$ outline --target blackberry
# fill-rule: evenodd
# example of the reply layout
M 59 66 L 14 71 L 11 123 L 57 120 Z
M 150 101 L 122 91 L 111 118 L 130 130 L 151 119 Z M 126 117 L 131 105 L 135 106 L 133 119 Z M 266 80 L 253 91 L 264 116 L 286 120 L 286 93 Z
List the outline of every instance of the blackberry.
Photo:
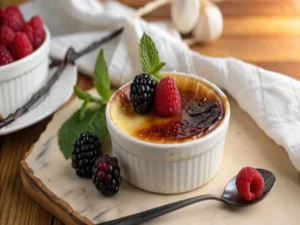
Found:
M 107 197 L 117 194 L 119 192 L 119 188 L 122 182 L 122 179 L 120 173 L 120 168 L 118 165 L 118 161 L 116 157 L 112 157 L 107 155 L 104 155 L 97 160 L 93 168 L 93 177 L 92 179 L 95 186 L 102 194 L 103 195 Z
M 75 142 L 73 146 L 72 159 L 72 166 L 76 171 L 77 176 L 91 179 L 92 177 L 92 171 L 94 164 L 98 157 L 103 155 L 101 149 L 101 144 L 97 136 L 92 135 L 92 134 L 88 132 L 86 133 L 81 133 L 80 136 Z
M 152 110 L 154 103 L 155 87 L 156 89 L 157 82 L 152 79 L 149 75 L 145 74 L 136 75 L 130 87 L 130 101 L 134 109 L 134 111 L 140 114 L 146 114 L 150 112 Z

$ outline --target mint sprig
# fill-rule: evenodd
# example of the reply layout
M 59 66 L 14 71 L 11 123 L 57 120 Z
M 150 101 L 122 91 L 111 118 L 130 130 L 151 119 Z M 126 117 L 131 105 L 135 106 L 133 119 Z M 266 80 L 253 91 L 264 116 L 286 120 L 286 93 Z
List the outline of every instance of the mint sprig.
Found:
M 76 86 L 75 85 L 73 91 L 77 98 L 84 100 L 80 109 L 80 119 L 83 119 L 85 115 L 86 110 L 89 103 L 93 102 L 95 103 L 99 103 L 101 105 L 105 104 L 105 101 L 99 98 L 96 98 L 92 96 L 88 93 L 82 90 Z
M 101 103 L 105 103 L 105 101 L 99 98 L 96 98 L 90 95 L 89 93 L 82 90 L 78 87 L 75 84 L 73 91 L 77 98 L 81 99 L 82 100 L 89 100 L 90 102 Z
M 151 37 L 144 33 L 140 41 L 139 46 L 139 55 L 140 65 L 144 73 L 151 75 L 154 80 L 158 82 L 162 79 L 161 75 L 158 73 L 165 64 L 164 62 L 160 62 L 160 58 L 157 50 L 155 44 L 151 38 Z
M 100 97 L 95 97 L 79 88 L 78 86 L 74 86 L 74 93 L 77 98 L 83 101 L 81 108 L 74 113 L 61 127 L 58 132 L 58 143 L 63 154 L 66 159 L 70 158 L 73 149 L 72 145 L 82 132 L 90 132 L 98 136 L 102 141 L 108 134 L 105 116 L 105 110 L 106 104 L 112 94 L 110 87 L 109 76 L 106 62 L 105 62 L 103 49 L 101 50 L 98 55 L 95 66 L 93 79 L 93 83 Z M 143 72 L 149 74 L 155 80 L 159 82 L 162 78 L 159 72 L 165 64 L 164 62 L 160 62 L 160 57 L 153 41 L 148 35 L 144 33 L 139 44 L 139 50 L 140 64 Z M 91 108 L 90 103 L 94 103 Z
M 94 74 L 94 78 L 93 82 L 96 89 L 98 93 L 104 100 L 108 101 L 112 94 L 111 90 L 110 89 L 110 84 L 107 66 L 106 62 L 105 62 L 103 50 L 101 50 L 98 56 L 95 66 Z
M 105 114 L 105 110 L 106 104 L 112 94 L 110 87 L 109 77 L 106 63 L 104 57 L 103 50 L 101 50 L 98 55 L 95 66 L 93 80 L 94 85 L 100 97 L 95 97 L 85 91 L 81 90 L 78 86 L 74 86 L 74 93 L 77 98 L 83 101 L 81 108 L 72 115 L 62 126 L 59 130 L 58 135 L 58 143 L 63 154 L 67 160 L 72 154 L 72 146 L 75 140 L 79 137 L 80 133 L 85 132 L 90 132 L 98 136 L 102 141 L 108 134 L 106 125 Z M 93 107 L 89 107 L 90 103 L 95 103 Z
M 105 111 L 105 105 L 101 105 L 103 106 L 99 106 L 92 108 L 86 108 L 85 116 L 84 118 L 80 118 L 81 111 L 79 110 L 74 113 L 62 126 L 59 130 L 58 135 L 58 143 L 62 152 L 66 160 L 71 157 L 73 148 L 74 141 L 79 137 L 80 133 L 85 132 L 90 132 L 93 134 L 98 136 L 101 140 L 105 139 L 108 135 L 108 131 L 106 126 Z

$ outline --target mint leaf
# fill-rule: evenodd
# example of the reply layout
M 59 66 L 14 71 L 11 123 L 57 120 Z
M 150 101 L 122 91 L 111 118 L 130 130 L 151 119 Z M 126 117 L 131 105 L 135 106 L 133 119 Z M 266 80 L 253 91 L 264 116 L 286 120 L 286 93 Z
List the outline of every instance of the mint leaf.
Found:
M 143 71 L 144 72 L 148 74 L 153 75 L 153 78 L 158 81 L 162 78 L 159 74 L 160 69 L 166 64 L 162 62 L 160 62 L 160 58 L 157 50 L 154 43 L 151 38 L 151 37 L 144 33 L 140 41 L 139 46 L 139 54 L 140 64 Z
M 75 86 L 74 87 L 74 93 L 79 99 L 84 100 L 84 101 L 80 109 L 80 119 L 83 119 L 85 115 L 86 110 L 89 103 L 92 102 L 103 104 L 105 104 L 105 103 L 102 99 L 96 98 L 90 95 L 89 93 L 82 90 L 79 87 Z
M 102 140 L 108 135 L 108 131 L 106 125 L 105 110 L 105 106 L 98 107 L 92 108 L 87 108 L 85 112 L 86 116 L 82 119 L 80 119 L 80 110 L 77 111 L 63 124 L 58 132 L 58 143 L 60 148 L 66 159 L 70 158 L 72 154 L 73 146 L 74 141 L 79 137 L 80 133 L 85 132 L 90 132 L 98 136 Z
M 83 119 L 85 117 L 85 113 L 87 109 L 87 107 L 90 102 L 88 99 L 84 101 L 80 109 L 80 119 Z
M 106 63 L 104 57 L 103 50 L 102 48 L 98 55 L 94 71 L 94 75 L 93 82 L 96 89 L 98 93 L 104 100 L 108 101 L 112 94 L 110 90 L 110 85 L 108 71 Z
M 73 91 L 76 96 L 77 97 L 82 100 L 88 99 L 88 98 L 92 96 L 88 93 L 82 90 L 78 87 L 75 85 L 73 89 Z
M 106 104 L 112 94 L 110 89 L 110 85 L 108 71 L 104 56 L 103 50 L 101 50 L 98 55 L 96 62 L 94 73 L 94 77 L 93 82 L 96 89 L 101 98 L 97 98 L 82 90 L 76 86 L 74 86 L 74 93 L 77 97 L 83 101 L 81 108 L 72 115 L 61 127 L 58 132 L 58 143 L 61 150 L 65 158 L 68 159 L 72 155 L 73 145 L 74 141 L 79 137 L 80 133 L 86 132 L 90 132 L 97 136 L 102 140 L 108 135 L 108 131 L 106 125 L 105 110 Z M 90 108 L 88 106 L 90 102 L 98 103 L 97 106 L 98 107 Z
M 82 100 L 89 100 L 89 102 L 92 102 L 104 104 L 105 103 L 102 99 L 98 98 L 96 98 L 90 95 L 89 93 L 82 90 L 78 87 L 75 85 L 73 89 L 73 91 L 77 98 L 81 99 Z
M 160 63 L 153 69 L 153 73 L 154 75 L 158 75 L 160 70 L 161 70 L 162 67 L 166 65 L 166 63 L 162 62 Z

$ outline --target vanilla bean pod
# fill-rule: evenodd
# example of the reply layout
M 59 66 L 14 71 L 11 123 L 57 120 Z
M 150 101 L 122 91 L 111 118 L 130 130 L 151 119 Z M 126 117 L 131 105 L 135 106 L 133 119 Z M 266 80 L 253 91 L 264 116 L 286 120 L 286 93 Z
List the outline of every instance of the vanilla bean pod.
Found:
M 52 59 L 51 57 L 51 62 L 49 66 L 50 70 L 51 69 L 60 65 L 63 61 L 64 60 Z
M 37 101 L 39 99 L 46 93 L 49 91 L 52 86 L 60 76 L 62 72 L 69 63 L 70 63 L 74 64 L 75 60 L 88 53 L 94 50 L 103 44 L 113 39 L 122 33 L 123 29 L 124 28 L 119 28 L 119 29 L 111 33 L 107 36 L 103 38 L 98 41 L 94 42 L 85 48 L 78 52 L 76 52 L 71 46 L 68 50 L 65 57 L 63 61 L 57 60 L 53 62 L 48 66 L 51 68 L 58 66 L 57 70 L 56 71 L 46 85 L 36 92 L 32 97 L 26 104 L 19 108 L 13 113 L 9 115 L 4 119 L 0 119 L 0 129 L 15 121 L 16 120 L 21 116 L 27 112 Z

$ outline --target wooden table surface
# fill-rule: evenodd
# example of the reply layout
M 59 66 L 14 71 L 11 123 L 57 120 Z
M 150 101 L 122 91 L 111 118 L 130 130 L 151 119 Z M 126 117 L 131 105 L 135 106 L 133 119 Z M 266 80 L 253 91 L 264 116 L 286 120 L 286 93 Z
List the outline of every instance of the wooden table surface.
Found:
M 300 0 L 225 0 L 222 2 L 218 3 L 224 16 L 224 30 L 221 39 L 211 44 L 191 46 L 193 49 L 203 54 L 211 56 L 234 57 L 252 63 L 267 69 L 282 73 L 300 80 Z M 8 135 L 0 137 L 0 225 L 19 225 L 23 224 L 38 225 L 62 224 L 59 220 L 55 218 L 27 196 L 22 186 L 19 174 L 20 166 L 20 161 L 24 154 L 37 139 L 44 130 L 51 117 L 51 116 L 36 124 L 18 132 Z M 148 16 L 149 19 L 164 19 L 169 16 L 168 7 L 164 7 Z M 92 87 L 92 81 L 84 76 L 79 74 L 78 85 L 84 89 L 88 89 Z M 138 7 L 144 4 L 148 0 L 119 0 L 134 7 Z M 25 0 L 1 0 L 0 6 L 5 6 L 10 4 L 23 2 Z

